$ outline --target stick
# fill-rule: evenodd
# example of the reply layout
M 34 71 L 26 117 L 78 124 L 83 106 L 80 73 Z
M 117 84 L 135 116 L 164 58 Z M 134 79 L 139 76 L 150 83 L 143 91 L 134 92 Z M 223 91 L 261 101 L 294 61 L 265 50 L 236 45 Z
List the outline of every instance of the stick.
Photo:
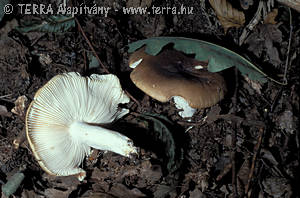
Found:
M 259 152 L 260 147 L 261 145 L 264 132 L 264 128 L 260 128 L 259 131 L 259 137 L 257 143 L 254 148 L 254 154 L 252 160 L 251 168 L 249 173 L 247 185 L 245 187 L 245 196 L 247 196 L 249 191 L 249 189 L 253 175 L 254 172 L 256 159 Z M 247 197 L 250 198 L 250 196 Z
M 290 25 L 290 30 L 289 39 L 288 48 L 286 60 L 284 74 L 283 79 L 283 83 L 286 84 L 287 84 L 287 77 L 286 79 L 288 64 L 289 66 L 289 59 L 290 51 L 291 41 L 293 29 L 292 22 L 292 17 L 290 8 L 288 9 L 289 11 L 289 15 L 290 21 L 289 19 Z M 300 7 L 300 2 L 299 5 Z
M 75 16 L 75 20 L 77 24 L 80 31 L 88 44 L 92 51 L 94 55 L 97 59 L 99 63 L 105 72 L 105 73 L 109 74 L 110 73 L 100 59 L 97 54 L 94 48 L 91 43 L 87 37 L 80 24 L 77 18 Z
M 238 197 L 237 188 L 237 183 L 236 164 L 235 160 L 236 152 L 236 148 L 237 134 L 237 130 L 240 126 L 242 121 L 240 120 L 241 121 L 234 122 L 234 129 L 232 133 L 232 148 L 231 155 L 232 173 L 232 181 L 233 193 L 233 197 L 236 198 Z M 235 68 L 235 78 L 236 82 L 235 83 L 235 87 L 234 94 L 232 98 L 232 102 L 233 106 L 232 111 L 231 113 L 236 114 L 237 99 L 238 85 L 238 71 L 236 67 Z

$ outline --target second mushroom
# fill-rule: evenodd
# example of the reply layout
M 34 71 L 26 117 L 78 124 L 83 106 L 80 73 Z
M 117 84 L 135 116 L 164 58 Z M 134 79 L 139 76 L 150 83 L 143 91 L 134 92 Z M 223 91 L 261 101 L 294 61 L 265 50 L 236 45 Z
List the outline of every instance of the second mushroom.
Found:
M 155 56 L 150 55 L 145 52 L 145 46 L 131 54 L 129 61 L 129 66 L 134 69 L 130 75 L 131 79 L 135 85 L 147 94 L 161 102 L 166 102 L 173 99 L 177 108 L 183 110 L 178 114 L 183 117 L 192 117 L 196 109 L 209 107 L 217 103 L 223 98 L 226 91 L 226 87 L 225 82 L 222 76 L 216 73 L 209 72 L 207 69 L 207 62 L 202 62 L 187 56 L 181 52 L 173 49 L 165 49 Z

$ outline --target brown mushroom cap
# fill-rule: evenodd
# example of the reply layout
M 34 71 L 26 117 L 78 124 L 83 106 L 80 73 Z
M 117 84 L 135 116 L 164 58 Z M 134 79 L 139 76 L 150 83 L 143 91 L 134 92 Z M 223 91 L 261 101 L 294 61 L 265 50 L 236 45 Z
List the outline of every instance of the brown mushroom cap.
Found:
M 192 108 L 202 108 L 209 107 L 217 103 L 223 98 L 226 91 L 226 87 L 225 82 L 222 76 L 216 73 L 209 72 L 207 69 L 207 62 L 202 62 L 188 56 L 176 50 L 165 49 L 156 56 L 149 55 L 144 52 L 145 48 L 141 48 L 132 54 L 129 59 L 129 64 L 131 65 L 142 58 L 142 60 L 132 72 L 130 76 L 131 79 L 136 86 L 152 97 L 162 102 L 167 102 L 174 96 L 181 96 L 187 101 Z M 202 69 L 195 69 L 195 67 L 200 65 L 204 68 Z

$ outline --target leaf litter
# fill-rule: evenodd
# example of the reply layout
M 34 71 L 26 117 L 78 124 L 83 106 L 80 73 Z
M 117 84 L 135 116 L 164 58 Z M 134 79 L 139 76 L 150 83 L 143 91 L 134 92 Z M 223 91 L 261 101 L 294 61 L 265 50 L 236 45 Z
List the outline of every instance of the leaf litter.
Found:
M 270 63 L 277 67 L 282 63 L 278 50 L 274 44 L 278 44 L 282 42 L 282 32 L 279 30 L 277 25 L 271 24 L 261 24 L 257 26 L 257 27 L 254 31 L 245 41 L 245 43 L 249 44 L 248 50 L 252 52 L 253 52 L 256 57 L 261 57 L 263 52 L 265 52 Z
M 232 7 L 232 6 L 229 1 L 223 0 L 209 0 L 209 2 L 214 9 L 219 20 L 224 29 L 225 33 L 227 32 L 229 28 L 233 27 L 237 27 L 238 28 L 244 25 L 245 21 L 245 17 L 244 13 Z

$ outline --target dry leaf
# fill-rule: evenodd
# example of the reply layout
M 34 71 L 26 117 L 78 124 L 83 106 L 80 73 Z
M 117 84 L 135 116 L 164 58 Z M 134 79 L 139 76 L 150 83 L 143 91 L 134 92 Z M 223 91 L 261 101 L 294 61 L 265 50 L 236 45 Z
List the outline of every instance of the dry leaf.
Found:
M 277 21 L 276 23 L 275 19 L 278 14 L 278 9 L 272 9 L 274 10 L 266 15 L 268 16 L 265 16 L 264 21 L 265 24 L 277 24 Z
M 24 94 L 23 96 L 19 96 L 15 102 L 14 101 L 15 106 L 11 111 L 11 112 L 20 116 L 21 118 L 25 116 L 25 109 L 26 105 L 25 104 L 28 100 L 26 96 Z
M 213 8 L 214 9 L 219 20 L 224 29 L 225 33 L 227 32 L 228 28 L 233 27 L 239 27 L 245 24 L 245 16 L 243 12 L 239 11 L 231 6 L 231 4 L 225 0 L 209 0 L 210 3 Z
M 276 122 L 280 129 L 286 132 L 287 132 L 292 135 L 293 134 L 294 134 L 297 129 L 295 119 L 296 121 L 296 117 L 297 116 L 293 115 L 293 112 L 289 110 L 286 110 L 283 112 L 277 117 Z
M 281 64 L 281 61 L 279 57 L 279 53 L 274 43 L 278 43 L 280 44 L 282 40 L 282 32 L 278 29 L 277 25 L 271 24 L 259 24 L 253 32 L 245 41 L 245 43 L 249 44 L 248 50 L 253 52 L 256 56 L 261 58 L 263 54 L 263 52 L 266 52 L 266 56 L 269 60 L 270 63 L 277 67 Z
M 300 0 L 276 0 L 279 2 L 294 9 L 300 13 Z
M 247 77 L 248 76 L 243 76 L 244 78 L 256 92 L 260 95 L 261 95 L 261 91 L 262 87 L 260 83 L 252 80 Z
M 9 116 L 9 113 L 6 107 L 2 105 L 0 105 L 0 117 L 1 115 L 5 116 Z
M 49 188 L 45 190 L 45 197 L 48 198 L 54 198 L 52 197 L 59 198 L 68 198 L 71 192 L 69 189 L 64 191 L 53 188 Z
M 248 178 L 250 170 L 250 163 L 248 159 L 245 159 L 245 160 L 242 165 L 240 169 L 239 170 L 237 175 L 240 180 L 241 183 L 242 181 L 242 185 L 245 186 L 247 184 L 248 180 Z
M 280 177 L 270 177 L 272 178 L 267 178 L 262 182 L 264 189 L 262 189 L 274 198 L 280 198 L 284 197 L 288 198 L 291 197 L 291 186 L 286 178 Z M 285 197 L 284 195 L 285 193 Z

